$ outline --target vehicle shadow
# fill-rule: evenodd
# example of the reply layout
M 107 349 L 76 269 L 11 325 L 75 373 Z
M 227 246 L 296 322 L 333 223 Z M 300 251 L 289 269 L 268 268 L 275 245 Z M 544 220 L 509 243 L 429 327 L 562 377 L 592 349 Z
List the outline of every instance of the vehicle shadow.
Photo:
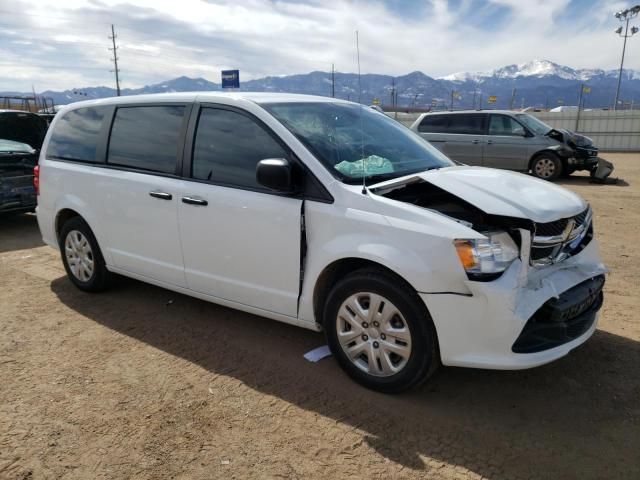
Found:
M 35 214 L 27 214 L 11 215 L 5 214 L 0 216 L 0 253 L 10 251 L 28 249 L 38 247 L 44 245 L 38 226 Z
M 610 178 L 618 180 L 614 183 L 602 183 L 592 182 L 590 175 L 582 175 L 574 174 L 568 177 L 564 177 L 559 179 L 555 181 L 556 184 L 566 186 L 573 186 L 590 185 L 596 187 L 603 186 L 626 187 L 631 186 L 628 182 L 621 178 L 617 178 L 614 171 Z
M 408 468 L 422 471 L 425 477 L 433 467 L 432 459 L 461 466 L 487 478 L 640 478 L 640 466 L 637 454 L 640 450 L 640 408 L 637 401 L 640 395 L 640 343 L 599 330 L 589 342 L 568 356 L 550 365 L 527 371 L 503 372 L 453 368 L 445 368 L 421 389 L 397 396 L 384 395 L 364 389 L 346 377 L 331 357 L 313 365 L 302 358 L 303 353 L 324 343 L 323 335 L 212 304 L 129 279 L 121 279 L 113 289 L 100 295 L 83 294 L 74 288 L 66 278 L 58 278 L 51 283 L 51 289 L 63 304 L 87 318 L 115 331 L 200 366 L 212 374 L 233 377 L 253 389 L 350 426 L 363 434 L 361 439 L 381 455 Z

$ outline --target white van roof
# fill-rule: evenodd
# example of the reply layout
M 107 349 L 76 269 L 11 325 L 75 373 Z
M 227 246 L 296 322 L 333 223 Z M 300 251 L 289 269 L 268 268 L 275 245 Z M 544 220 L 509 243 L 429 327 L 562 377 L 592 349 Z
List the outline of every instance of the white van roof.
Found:
M 205 102 L 213 102 L 224 100 L 227 104 L 229 100 L 248 101 L 260 104 L 266 103 L 319 102 L 346 103 L 353 103 L 348 101 L 328 97 L 300 94 L 283 93 L 261 92 L 220 92 L 214 91 L 208 92 L 188 92 L 135 95 L 115 97 L 77 102 L 67 105 L 66 109 L 70 110 L 81 107 L 104 105 L 111 105 L 132 104 L 166 102 L 192 102 L 196 101 Z

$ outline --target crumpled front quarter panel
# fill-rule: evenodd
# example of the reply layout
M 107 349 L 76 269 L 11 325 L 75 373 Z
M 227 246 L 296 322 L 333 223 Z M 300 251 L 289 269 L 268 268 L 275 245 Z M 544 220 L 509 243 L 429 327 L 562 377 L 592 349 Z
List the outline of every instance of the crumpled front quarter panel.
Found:
M 307 321 L 315 321 L 313 313 L 313 291 L 316 283 L 323 270 L 335 261 L 347 258 L 365 259 L 383 265 L 403 278 L 418 292 L 433 292 L 450 291 L 469 293 L 465 284 L 466 276 L 458 258 L 452 239 L 461 237 L 455 231 L 465 232 L 467 228 L 439 215 L 425 211 L 425 215 L 431 215 L 434 219 L 422 218 L 421 223 L 411 218 L 399 218 L 352 206 L 306 202 L 305 217 L 307 240 L 307 252 L 300 312 L 300 318 Z M 368 198 L 364 201 L 375 201 Z

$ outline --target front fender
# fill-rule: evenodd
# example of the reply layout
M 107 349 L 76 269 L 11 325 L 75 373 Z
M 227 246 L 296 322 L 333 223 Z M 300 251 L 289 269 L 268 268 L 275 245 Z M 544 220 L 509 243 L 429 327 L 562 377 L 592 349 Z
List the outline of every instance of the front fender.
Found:
M 446 291 L 468 294 L 467 279 L 450 236 L 427 233 L 414 222 L 399 222 L 379 214 L 351 209 L 339 212 L 320 204 L 309 205 L 306 214 L 307 236 L 307 256 L 303 271 L 303 285 L 300 298 L 299 319 L 311 322 L 315 321 L 313 307 L 314 290 L 318 280 L 326 268 L 338 261 L 346 259 L 362 259 L 381 265 L 401 277 L 417 291 L 432 293 Z

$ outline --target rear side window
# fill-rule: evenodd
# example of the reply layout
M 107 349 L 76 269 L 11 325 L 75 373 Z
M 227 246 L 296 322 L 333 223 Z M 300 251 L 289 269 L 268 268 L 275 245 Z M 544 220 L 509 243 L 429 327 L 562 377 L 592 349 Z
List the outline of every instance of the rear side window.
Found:
M 484 133 L 483 122 L 484 116 L 480 114 L 454 114 L 449 116 L 449 124 L 447 129 L 447 133 L 458 134 L 469 134 L 480 135 Z
M 418 132 L 429 133 L 445 133 L 448 122 L 448 119 L 446 115 L 428 115 L 423 118 L 418 128 Z
M 213 108 L 203 108 L 199 118 L 193 154 L 192 177 L 196 179 L 259 190 L 266 190 L 256 182 L 256 166 L 259 161 L 268 158 L 285 158 L 287 154 L 283 147 L 261 126 L 249 117 L 233 111 Z
M 109 109 L 106 105 L 99 107 L 93 107 L 81 108 L 67 112 L 56 122 L 47 149 L 47 157 L 88 162 L 96 162 L 98 138 L 106 115 Z
M 525 136 L 525 129 L 521 124 L 511 117 L 504 115 L 495 115 L 491 115 L 489 126 L 489 135 Z
M 110 164 L 163 173 L 174 174 L 176 170 L 185 106 L 163 106 L 123 107 L 117 108 L 111 131 L 107 159 Z

